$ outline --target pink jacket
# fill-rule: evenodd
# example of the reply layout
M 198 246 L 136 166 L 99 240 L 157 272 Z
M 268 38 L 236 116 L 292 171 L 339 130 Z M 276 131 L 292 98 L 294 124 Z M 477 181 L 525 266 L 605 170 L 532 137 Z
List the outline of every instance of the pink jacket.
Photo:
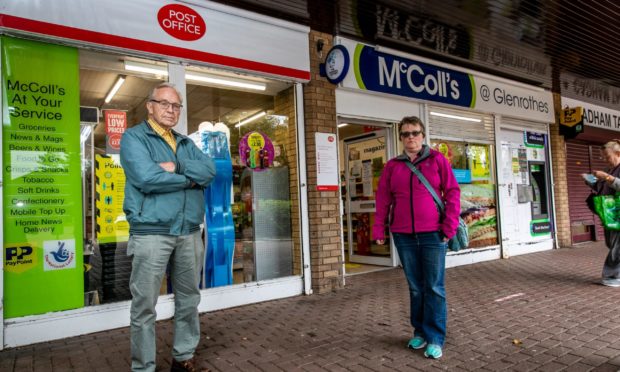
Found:
M 379 181 L 376 199 L 376 211 L 372 234 L 374 240 L 385 240 L 385 225 L 389 224 L 391 232 L 402 233 L 416 233 L 441 231 L 447 237 L 452 238 L 456 232 L 460 210 L 460 189 L 447 159 L 439 152 L 425 145 L 417 158 L 413 163 L 433 187 L 438 195 L 443 199 L 445 207 L 445 216 L 442 220 L 433 198 L 426 188 L 407 166 L 405 162 L 409 160 L 407 155 L 403 153 L 387 162 Z

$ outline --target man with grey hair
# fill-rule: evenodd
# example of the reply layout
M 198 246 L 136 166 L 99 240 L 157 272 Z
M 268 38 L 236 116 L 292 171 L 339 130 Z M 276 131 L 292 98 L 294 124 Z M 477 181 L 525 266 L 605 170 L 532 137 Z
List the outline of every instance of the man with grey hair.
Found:
M 199 226 L 204 222 L 205 204 L 203 188 L 211 182 L 215 174 L 214 162 L 199 150 L 191 139 L 172 130 L 178 122 L 182 108 L 182 96 L 172 83 L 162 83 L 154 88 L 146 104 L 148 119 L 126 131 L 122 137 L 120 157 L 126 177 L 125 196 L 123 208 L 130 226 L 130 236 L 127 250 L 129 255 L 133 256 L 130 289 L 132 294 L 131 313 L 131 345 L 132 371 L 155 371 L 156 365 L 155 309 L 162 281 L 169 261 L 171 269 L 171 279 L 175 301 L 173 356 L 171 371 L 199 371 L 194 354 L 200 335 L 198 307 L 200 300 L 199 284 L 204 252 L 204 247 Z

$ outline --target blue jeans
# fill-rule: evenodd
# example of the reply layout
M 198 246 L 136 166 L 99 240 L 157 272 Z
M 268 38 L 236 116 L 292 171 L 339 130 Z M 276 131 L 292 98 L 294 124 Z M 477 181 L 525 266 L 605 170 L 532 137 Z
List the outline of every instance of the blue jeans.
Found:
M 169 260 L 171 264 L 171 276 L 175 305 L 173 347 L 172 354 L 175 360 L 182 361 L 192 358 L 199 341 L 200 329 L 198 306 L 201 297 L 198 285 L 204 257 L 204 245 L 199 231 L 189 235 L 179 236 L 155 235 L 131 235 L 128 244 L 128 255 L 133 255 L 130 288 L 132 295 L 130 317 L 132 371 L 145 371 L 154 372 L 156 367 L 156 340 L 155 331 L 156 311 L 155 307 L 159 296 L 163 277 Z
M 414 336 L 422 337 L 429 343 L 438 345 L 443 347 L 445 341 L 447 317 L 447 308 L 444 278 L 447 243 L 442 241 L 443 237 L 439 232 L 413 234 L 393 233 L 393 237 L 408 283 L 410 295 L 410 320 L 414 330 Z

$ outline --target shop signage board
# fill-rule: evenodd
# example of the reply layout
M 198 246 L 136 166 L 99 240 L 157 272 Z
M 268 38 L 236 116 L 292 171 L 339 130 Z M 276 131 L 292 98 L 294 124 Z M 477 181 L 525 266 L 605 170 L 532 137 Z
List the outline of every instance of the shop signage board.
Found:
M 51 1 L 22 0 L 5 2 L 0 8 L 0 28 L 15 30 L 96 45 L 122 50 L 133 50 L 160 56 L 177 58 L 183 61 L 195 61 L 303 81 L 310 81 L 310 68 L 308 27 L 256 14 L 213 2 L 205 1 L 182 4 L 171 1 L 149 0 L 134 0 L 130 2 L 118 0 L 57 0 Z
M 525 131 L 524 134 L 524 142 L 525 146 L 529 147 L 540 148 L 544 148 L 544 147 L 546 143 L 546 138 L 545 134 L 541 133 Z
M 566 98 L 570 98 L 579 102 L 583 101 L 588 102 L 594 105 L 600 105 L 603 107 L 618 107 L 620 104 L 620 88 L 607 84 L 604 80 L 604 75 L 598 79 L 581 77 L 563 71 L 560 75 L 560 83 L 562 87 L 562 93 Z
M 620 131 L 620 111 L 615 110 L 585 102 L 563 97 L 562 98 L 562 107 L 583 107 L 583 124 L 587 126 L 596 127 L 609 130 Z
M 3 249 L 5 280 L 4 303 L 6 318 L 77 308 L 83 306 L 83 234 L 81 197 L 81 180 L 78 53 L 76 49 L 11 38 L 2 36 L 2 88 L 5 93 L 2 110 L 3 124 L 4 236 Z
M 340 185 L 338 173 L 338 161 L 337 150 L 338 143 L 336 140 L 336 135 L 332 133 L 315 133 L 316 153 L 317 175 L 317 185 L 316 187 L 318 191 L 337 191 Z
M 96 207 L 96 236 L 99 243 L 115 243 L 128 241 L 129 233 L 129 225 L 123 210 L 124 193 L 126 178 L 123 170 L 120 164 L 120 159 L 118 155 L 105 156 L 97 154 L 95 157 L 96 197 L 95 205 Z
M 531 236 L 535 237 L 538 236 L 546 236 L 551 233 L 552 229 L 552 227 L 551 223 L 549 219 L 541 219 L 539 220 L 532 220 L 530 223 L 530 232 Z
M 457 9 L 456 5 L 443 2 L 425 2 L 423 7 L 424 11 L 420 12 L 421 5 L 417 2 L 397 2 L 369 0 L 340 0 L 339 5 L 339 34 L 353 35 L 371 43 L 393 46 L 397 49 L 424 50 L 438 55 L 445 56 L 482 67 L 486 70 L 496 71 L 537 81 L 546 87 L 551 87 L 551 68 L 550 59 L 544 53 L 541 42 L 544 19 L 541 15 L 534 16 L 521 10 L 503 11 L 502 6 L 489 6 L 488 12 L 479 12 L 478 18 L 461 19 L 465 24 L 454 22 L 443 22 L 447 19 L 443 15 Z M 498 34 L 494 24 L 501 24 L 502 34 Z M 526 23 L 529 25 L 526 30 L 521 26 Z M 463 11 L 461 3 L 458 10 Z
M 536 88 L 507 82 L 475 74 L 457 67 L 449 66 L 418 57 L 376 47 L 341 38 L 340 43 L 345 47 L 351 58 L 351 66 L 341 85 L 345 88 L 366 90 L 469 108 L 482 112 L 502 114 L 513 117 L 542 122 L 554 122 L 553 101 L 551 92 Z

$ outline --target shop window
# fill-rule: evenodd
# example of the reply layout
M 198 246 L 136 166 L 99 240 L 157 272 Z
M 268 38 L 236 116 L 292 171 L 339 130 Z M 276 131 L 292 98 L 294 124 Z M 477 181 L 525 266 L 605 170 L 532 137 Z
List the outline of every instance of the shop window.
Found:
M 493 156 L 492 147 L 487 144 L 435 139 L 431 141 L 431 147 L 442 153 L 449 161 L 461 189 L 461 216 L 468 225 L 470 240 L 469 248 L 479 248 L 498 244 L 496 209 L 495 178 L 493 172 Z
M 99 110 L 100 116 L 94 120 L 82 121 L 81 130 L 83 175 L 85 241 L 84 260 L 86 269 L 85 278 L 85 305 L 94 305 L 131 299 L 128 283 L 131 272 L 131 258 L 127 256 L 127 245 L 129 230 L 122 208 L 125 178 L 119 161 L 120 139 L 124 130 L 146 119 L 147 115 L 145 104 L 150 91 L 158 84 L 164 81 L 162 76 L 153 76 L 134 74 L 125 69 L 124 57 L 112 54 L 100 53 L 82 50 L 79 55 L 80 59 L 80 106 L 85 109 L 94 108 Z M 166 292 L 165 284 L 162 288 L 162 293 Z
M 186 96 L 187 132 L 199 145 L 201 124 L 208 122 L 225 126 L 229 132 L 230 160 L 233 172 L 230 190 L 231 210 L 233 216 L 234 244 L 225 252 L 231 258 L 229 267 L 224 269 L 227 279 L 211 281 L 203 274 L 203 288 L 215 286 L 250 282 L 301 274 L 301 255 L 299 226 L 294 91 L 292 84 L 193 67 L 186 68 Z M 156 85 L 167 80 L 167 64 L 138 58 L 81 50 L 80 55 L 80 106 L 100 109 L 99 118 L 81 123 L 85 232 L 85 298 L 86 306 L 131 299 L 128 287 L 132 259 L 126 255 L 128 228 L 122 209 L 124 190 L 124 174 L 120 166 L 116 133 L 141 122 L 148 116 L 145 106 L 148 95 Z M 165 278 L 161 287 L 161 294 L 171 293 L 170 282 Z M 252 142 L 258 135 L 267 146 L 259 148 Z M 246 82 L 264 87 L 258 91 L 244 86 Z M 218 79 L 231 81 L 242 86 L 222 85 Z M 117 83 L 118 88 L 114 94 L 110 93 Z
M 214 253 L 219 251 L 232 256 L 232 276 L 227 284 L 236 284 L 301 274 L 301 253 L 300 244 L 294 237 L 299 235 L 296 147 L 296 138 L 294 122 L 294 90 L 290 84 L 242 77 L 251 84 L 266 84 L 265 90 L 258 93 L 242 87 L 225 89 L 207 85 L 200 85 L 187 81 L 188 130 L 200 145 L 205 146 L 203 130 L 225 131 L 229 133 L 230 159 L 232 166 L 232 211 L 234 230 L 234 245 L 212 247 Z M 214 273 L 215 278 L 207 279 L 205 286 L 220 285 L 227 281 Z M 211 70 L 191 68 L 192 73 L 213 74 Z M 217 261 L 217 253 L 212 257 L 206 260 Z M 226 79 L 232 79 L 227 75 L 219 75 Z M 237 81 L 241 81 L 241 77 L 231 77 Z

